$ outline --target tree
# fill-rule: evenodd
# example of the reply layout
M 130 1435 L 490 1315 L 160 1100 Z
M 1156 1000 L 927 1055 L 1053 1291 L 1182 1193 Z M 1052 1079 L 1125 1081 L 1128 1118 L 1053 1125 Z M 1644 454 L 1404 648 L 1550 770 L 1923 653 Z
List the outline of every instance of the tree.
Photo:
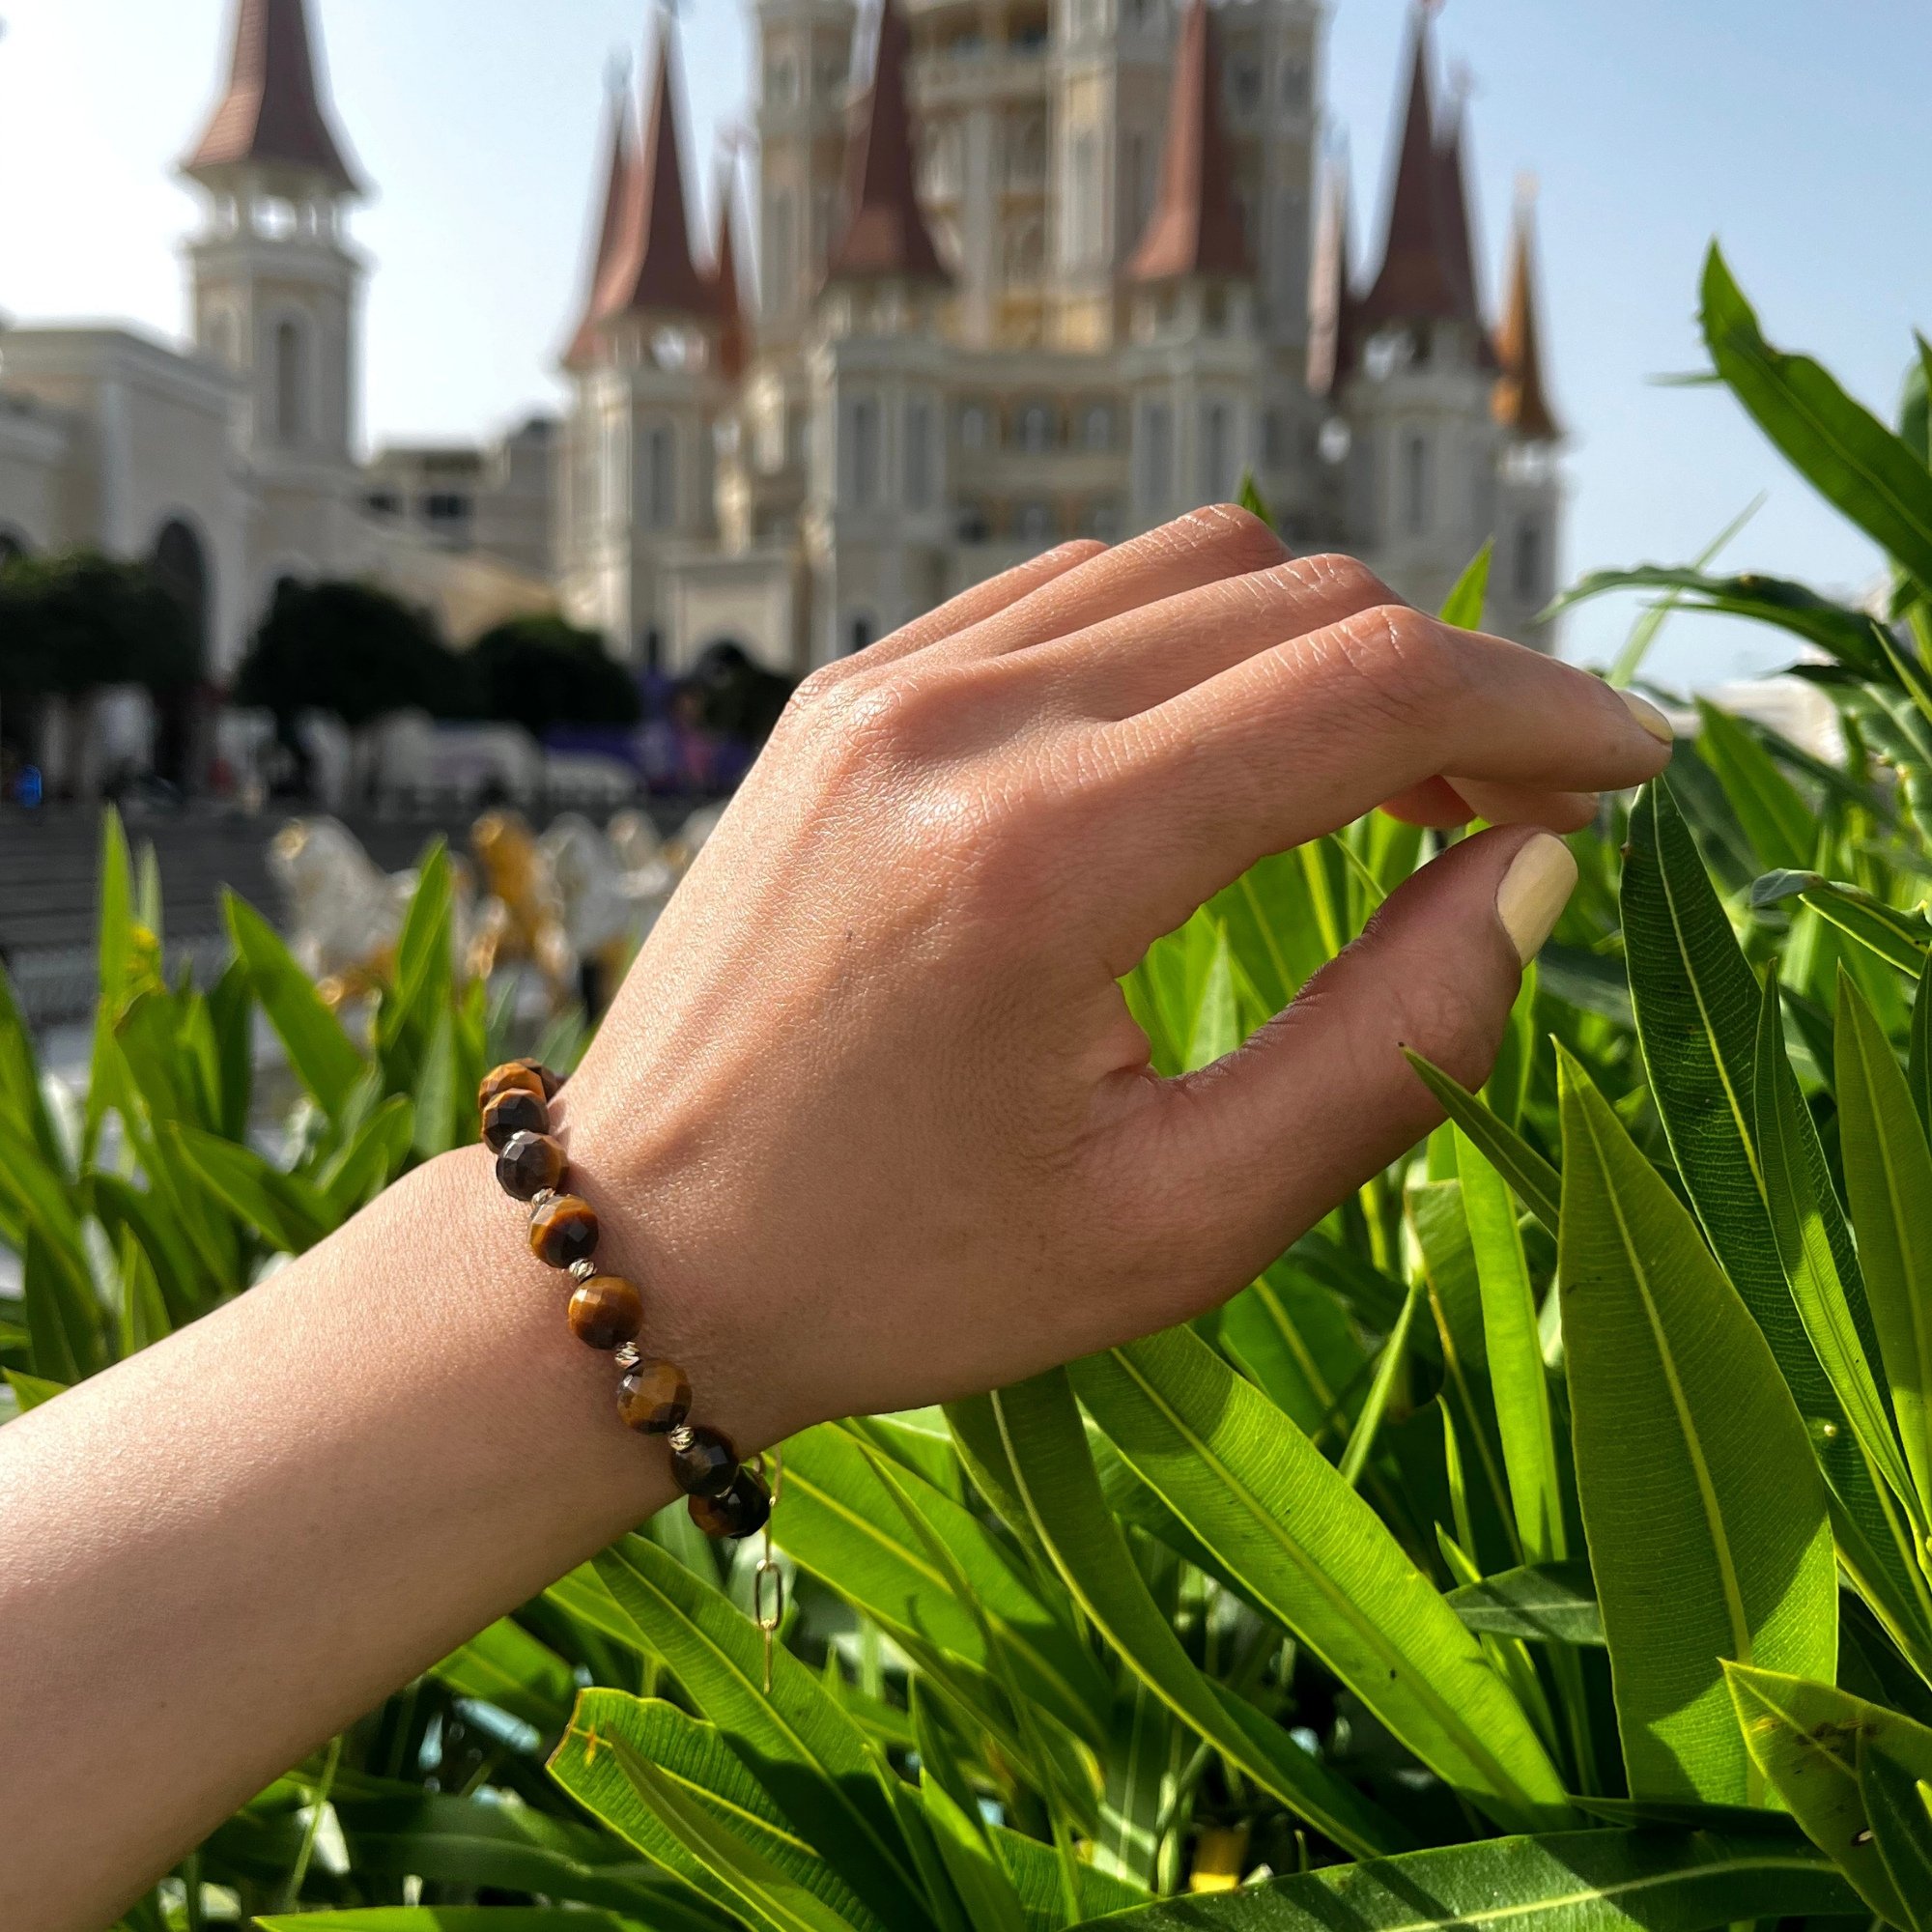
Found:
M 538 736 L 556 724 L 626 725 L 638 721 L 640 709 L 638 691 L 628 671 L 610 656 L 602 637 L 554 614 L 514 618 L 484 633 L 467 654 L 474 701 L 481 717 L 519 724 Z
M 433 624 L 413 608 L 377 586 L 339 580 L 307 583 L 283 580 L 236 676 L 236 701 L 273 711 L 286 738 L 298 712 L 311 708 L 333 713 L 354 730 L 386 712 L 419 707 L 440 717 L 468 715 L 466 668 L 445 646 Z
M 122 562 L 93 551 L 78 550 L 47 557 L 16 556 L 0 569 L 0 690 L 17 696 L 76 696 L 103 686 L 139 683 L 160 697 L 187 690 L 201 675 L 199 648 L 188 614 L 144 563 Z

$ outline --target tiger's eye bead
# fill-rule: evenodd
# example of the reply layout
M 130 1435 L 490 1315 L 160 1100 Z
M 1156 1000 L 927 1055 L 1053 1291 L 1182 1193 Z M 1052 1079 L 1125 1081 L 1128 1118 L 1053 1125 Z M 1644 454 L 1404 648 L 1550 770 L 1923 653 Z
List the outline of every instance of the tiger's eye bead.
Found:
M 511 1089 L 497 1095 L 483 1110 L 481 1134 L 486 1144 L 500 1153 L 512 1137 L 520 1133 L 548 1134 L 551 1124 L 548 1105 L 542 1097 L 521 1089 Z
M 500 1094 L 512 1091 L 526 1092 L 541 1099 L 549 1097 L 540 1070 L 530 1061 L 516 1061 L 497 1066 L 484 1076 L 477 1089 L 477 1102 L 479 1113 Z
M 560 1186 L 566 1168 L 566 1159 L 560 1144 L 547 1135 L 521 1130 L 510 1137 L 497 1156 L 496 1170 L 500 1185 L 514 1198 L 528 1202 L 546 1188 L 554 1190 Z
M 599 1350 L 611 1350 L 634 1338 L 641 1328 L 643 1311 L 640 1296 L 634 1285 L 620 1277 L 606 1274 L 590 1276 L 574 1291 L 568 1306 L 568 1321 L 574 1334 L 588 1347 Z
M 772 1504 L 768 1487 L 756 1471 L 748 1467 L 738 1468 L 729 1486 L 720 1495 L 692 1495 L 687 1503 L 692 1519 L 704 1534 L 716 1538 L 742 1539 L 763 1528 L 771 1514 Z
M 536 1207 L 530 1218 L 529 1240 L 533 1254 L 548 1264 L 561 1269 L 591 1256 L 598 1240 L 599 1226 L 596 1214 L 587 1202 L 574 1194 L 562 1194 Z
M 675 1479 L 688 1496 L 715 1498 L 730 1488 L 739 1461 L 731 1441 L 720 1432 L 703 1426 L 690 1429 L 688 1441 L 672 1447 L 671 1467 Z
M 686 1422 L 692 1403 L 692 1388 L 682 1369 L 664 1359 L 645 1359 L 627 1371 L 619 1382 L 618 1405 L 621 1419 L 631 1428 L 644 1434 L 666 1434 Z

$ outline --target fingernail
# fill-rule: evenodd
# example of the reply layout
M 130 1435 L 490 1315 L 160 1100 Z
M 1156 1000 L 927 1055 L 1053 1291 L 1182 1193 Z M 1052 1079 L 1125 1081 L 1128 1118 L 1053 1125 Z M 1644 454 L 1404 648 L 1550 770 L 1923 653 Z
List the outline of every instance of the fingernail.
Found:
M 1497 891 L 1496 912 L 1521 961 L 1526 964 L 1543 947 L 1570 897 L 1577 879 L 1577 865 L 1564 842 L 1553 835 L 1542 832 L 1525 843 L 1513 860 Z
M 1624 691 L 1619 694 L 1634 720 L 1654 738 L 1666 745 L 1674 743 L 1675 731 L 1667 716 L 1657 706 L 1634 692 Z

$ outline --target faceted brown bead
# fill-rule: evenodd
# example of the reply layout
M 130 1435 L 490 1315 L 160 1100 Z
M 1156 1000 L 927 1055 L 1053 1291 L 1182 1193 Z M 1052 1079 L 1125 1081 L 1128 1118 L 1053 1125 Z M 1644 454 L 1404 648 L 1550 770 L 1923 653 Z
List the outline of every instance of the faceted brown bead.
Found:
M 692 1388 L 682 1369 L 666 1359 L 645 1359 L 627 1371 L 619 1382 L 618 1406 L 621 1418 L 631 1428 L 646 1434 L 666 1434 L 687 1420 L 692 1403 Z
M 681 1489 L 691 1496 L 719 1496 L 730 1487 L 739 1461 L 731 1441 L 719 1431 L 701 1426 L 691 1430 L 691 1439 L 682 1446 L 674 1446 L 670 1457 L 672 1472 Z
M 520 1089 L 509 1089 L 491 1100 L 482 1113 L 482 1139 L 494 1150 L 500 1152 L 512 1137 L 519 1133 L 548 1134 L 551 1124 L 549 1107 L 541 1096 Z
M 546 1188 L 558 1189 L 568 1165 L 560 1143 L 546 1135 L 528 1131 L 514 1133 L 498 1153 L 495 1167 L 500 1185 L 515 1199 L 529 1201 Z
M 541 1074 L 532 1062 L 515 1061 L 495 1067 L 482 1078 L 477 1091 L 477 1102 L 479 1113 L 502 1093 L 513 1091 L 528 1092 L 540 1099 L 549 1097 Z
M 737 1469 L 729 1486 L 718 1495 L 691 1495 L 687 1506 L 694 1521 L 709 1537 L 742 1539 L 762 1528 L 771 1516 L 772 1502 L 768 1488 L 761 1476 L 749 1466 Z
M 548 1201 L 533 1210 L 530 1221 L 529 1239 L 531 1249 L 538 1259 L 556 1268 L 567 1268 L 578 1261 L 590 1258 L 599 1236 L 599 1224 L 594 1210 L 582 1197 L 567 1193 Z
M 568 1320 L 574 1334 L 589 1348 L 609 1350 L 636 1337 L 641 1327 L 643 1313 L 640 1296 L 634 1285 L 620 1277 L 606 1274 L 593 1276 L 577 1287 L 568 1305 Z

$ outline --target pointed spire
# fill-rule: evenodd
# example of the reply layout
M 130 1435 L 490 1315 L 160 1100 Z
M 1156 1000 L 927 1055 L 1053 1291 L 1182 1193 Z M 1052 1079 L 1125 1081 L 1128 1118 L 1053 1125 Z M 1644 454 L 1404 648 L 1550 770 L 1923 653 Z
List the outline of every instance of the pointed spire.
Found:
M 335 191 L 349 196 L 363 191 L 333 129 L 318 78 L 303 0 L 238 0 L 232 56 L 225 93 L 183 168 L 190 177 L 241 163 L 301 170 L 318 176 Z
M 1220 119 L 1220 73 L 1214 25 L 1206 0 L 1189 0 L 1176 52 L 1158 192 L 1144 233 L 1124 270 L 1129 279 L 1146 282 L 1195 274 L 1244 275 L 1251 271 L 1245 237 L 1232 191 L 1232 171 Z
M 712 288 L 694 264 L 672 83 L 675 34 L 670 14 L 662 14 L 647 94 L 643 140 L 635 164 L 630 170 L 608 273 L 599 295 L 598 319 L 604 322 L 623 313 L 678 314 L 706 317 L 715 313 Z
M 1493 391 L 1492 412 L 1497 423 L 1524 440 L 1558 441 L 1564 433 L 1548 401 L 1545 378 L 1535 256 L 1533 196 L 1526 191 L 1520 196 L 1515 230 L 1507 304 L 1495 350 L 1503 372 Z
M 1351 275 L 1350 242 L 1350 184 L 1347 157 L 1339 153 L 1330 162 L 1318 222 L 1312 276 L 1308 378 L 1310 392 L 1320 397 L 1333 396 L 1352 372 L 1356 348 L 1356 302 Z
M 737 278 L 735 255 L 736 156 L 728 152 L 719 170 L 717 229 L 711 279 L 722 323 L 718 360 L 721 373 L 728 380 L 736 380 L 743 372 L 749 357 L 749 340 Z
M 564 358 L 566 367 L 577 367 L 590 360 L 594 353 L 596 326 L 602 311 L 601 306 L 617 259 L 627 198 L 632 190 L 632 179 L 638 165 L 628 100 L 628 84 L 621 74 L 614 74 L 608 111 L 608 163 L 596 244 L 581 316 Z
M 917 197 L 912 117 L 908 99 L 906 69 L 911 35 L 897 0 L 881 0 L 872 80 L 847 152 L 847 210 L 845 225 L 830 256 L 827 277 L 890 277 L 943 283 L 952 279 L 941 260 Z
M 1437 153 L 1434 127 L 1428 13 L 1418 12 L 1412 31 L 1411 70 L 1381 267 L 1363 305 L 1363 323 L 1371 327 L 1391 321 L 1466 320 L 1466 298 L 1452 261 L 1454 243 L 1445 205 L 1443 157 Z M 1460 140 L 1455 151 L 1460 180 Z
M 1481 312 L 1475 272 L 1471 212 L 1466 180 L 1463 135 L 1465 118 L 1460 98 L 1454 104 L 1449 128 L 1437 150 L 1437 191 L 1441 213 L 1441 236 L 1445 264 L 1462 305 L 1463 318 L 1480 326 Z

